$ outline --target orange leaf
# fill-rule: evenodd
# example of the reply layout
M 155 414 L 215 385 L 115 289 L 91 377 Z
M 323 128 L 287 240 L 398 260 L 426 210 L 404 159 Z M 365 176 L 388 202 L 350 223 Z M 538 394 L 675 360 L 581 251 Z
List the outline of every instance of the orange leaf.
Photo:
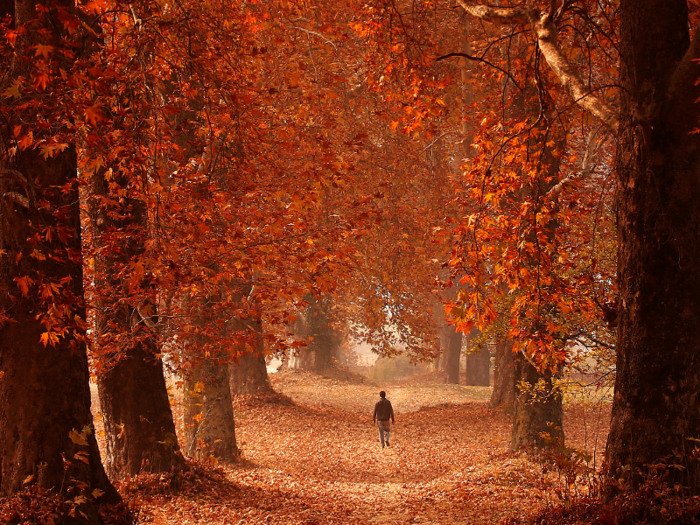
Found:
M 28 296 L 28 292 L 29 286 L 33 285 L 33 280 L 27 276 L 22 277 L 15 277 L 14 280 L 17 284 L 21 291 L 23 296 L 26 297 Z
M 35 56 L 42 56 L 46 59 L 48 59 L 49 55 L 55 50 L 54 46 L 42 44 L 39 44 L 35 46 Z
M 85 117 L 88 124 L 95 126 L 99 121 L 106 120 L 102 113 L 101 108 L 101 104 L 95 104 L 85 109 Z

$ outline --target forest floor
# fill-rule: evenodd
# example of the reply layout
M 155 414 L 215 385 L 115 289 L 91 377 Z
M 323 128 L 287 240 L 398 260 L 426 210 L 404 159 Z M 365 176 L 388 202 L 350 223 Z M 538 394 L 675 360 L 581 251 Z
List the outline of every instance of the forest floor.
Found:
M 241 398 L 236 404 L 237 440 L 243 456 L 239 464 L 200 469 L 199 474 L 175 491 L 154 491 L 133 484 L 128 496 L 139 511 L 139 523 L 168 524 L 425 524 L 494 524 L 508 517 L 529 515 L 543 506 L 560 502 L 557 492 L 567 488 L 556 468 L 546 466 L 537 458 L 509 451 L 510 417 L 502 411 L 488 409 L 489 388 L 436 384 L 420 381 L 378 385 L 348 373 L 337 373 L 328 378 L 300 371 L 287 371 L 272 375 L 273 386 L 282 396 Z M 609 407 L 567 406 L 565 418 L 566 445 L 591 452 L 597 447 L 597 464 L 607 433 Z M 390 448 L 381 449 L 371 415 L 379 388 L 385 389 L 396 411 L 396 424 L 392 427 Z

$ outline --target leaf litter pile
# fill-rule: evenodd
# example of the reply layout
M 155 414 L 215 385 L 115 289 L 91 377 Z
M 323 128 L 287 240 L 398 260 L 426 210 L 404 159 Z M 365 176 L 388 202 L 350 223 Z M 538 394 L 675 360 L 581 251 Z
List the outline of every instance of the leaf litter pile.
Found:
M 237 439 L 243 455 L 237 465 L 196 465 L 174 484 L 168 476 L 143 476 L 119 487 L 137 511 L 140 523 L 169 524 L 444 524 L 494 524 L 506 518 L 531 515 L 543 507 L 560 502 L 567 484 L 556 470 L 534 457 L 509 451 L 510 416 L 502 411 L 488 409 L 489 388 L 426 383 L 377 385 L 359 377 L 340 373 L 327 378 L 301 371 L 285 371 L 271 376 L 279 396 L 241 397 L 236 402 Z M 609 413 L 608 406 L 599 411 L 577 405 L 566 408 L 565 427 L 567 446 L 593 451 L 595 446 L 605 442 Z M 396 412 L 396 423 L 391 429 L 391 448 L 381 449 L 371 415 L 380 387 L 386 390 Z

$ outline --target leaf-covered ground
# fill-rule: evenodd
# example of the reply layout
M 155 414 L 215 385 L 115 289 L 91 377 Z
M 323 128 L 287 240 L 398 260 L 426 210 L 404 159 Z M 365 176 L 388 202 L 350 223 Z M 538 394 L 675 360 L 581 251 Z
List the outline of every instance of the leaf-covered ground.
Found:
M 241 464 L 205 470 L 177 490 L 156 494 L 140 488 L 131 494 L 139 509 L 141 522 L 161 524 L 381 524 L 494 524 L 507 517 L 530 514 L 542 505 L 556 501 L 556 489 L 562 487 L 555 468 L 543 473 L 542 464 L 508 450 L 510 428 L 509 415 L 486 406 L 490 389 L 439 384 L 377 385 L 341 374 L 324 378 L 309 373 L 288 371 L 272 376 L 275 389 L 294 400 L 247 398 L 237 401 L 237 436 L 244 455 Z M 604 443 L 608 414 L 578 406 L 569 408 L 565 422 L 568 444 L 592 450 L 592 436 L 597 425 L 598 444 Z M 370 416 L 380 386 L 386 390 L 395 408 L 397 421 L 392 430 L 391 448 L 381 449 Z

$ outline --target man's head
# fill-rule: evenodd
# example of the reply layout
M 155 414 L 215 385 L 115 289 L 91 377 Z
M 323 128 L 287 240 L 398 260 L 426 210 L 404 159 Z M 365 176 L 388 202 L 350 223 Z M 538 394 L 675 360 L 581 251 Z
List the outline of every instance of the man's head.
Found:
M 379 394 L 381 398 L 385 398 L 386 396 L 386 392 L 381 390 Z

